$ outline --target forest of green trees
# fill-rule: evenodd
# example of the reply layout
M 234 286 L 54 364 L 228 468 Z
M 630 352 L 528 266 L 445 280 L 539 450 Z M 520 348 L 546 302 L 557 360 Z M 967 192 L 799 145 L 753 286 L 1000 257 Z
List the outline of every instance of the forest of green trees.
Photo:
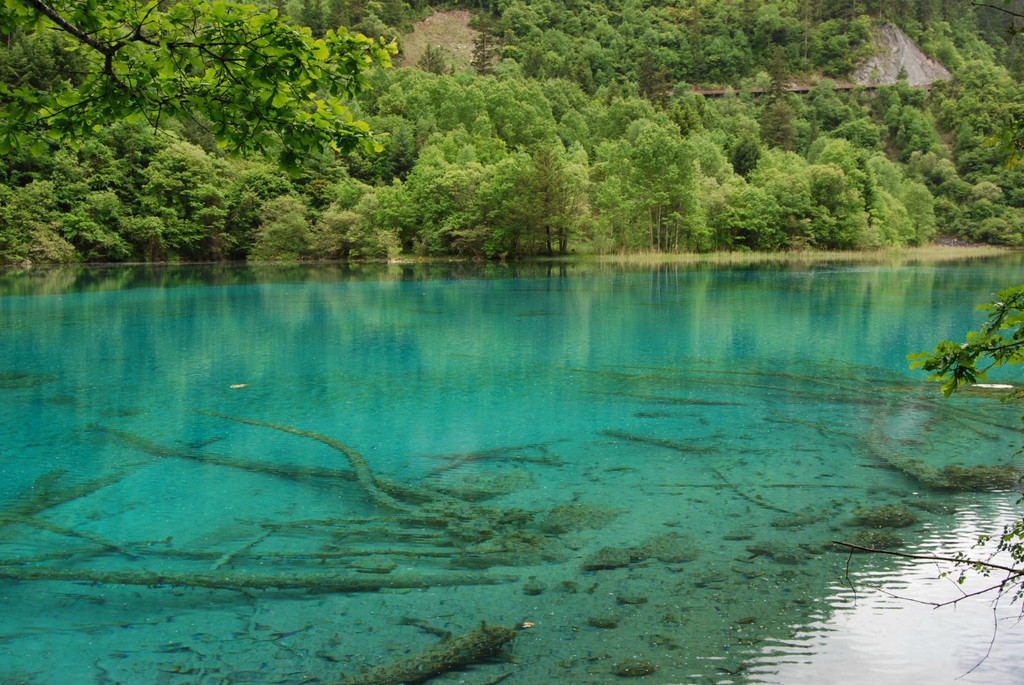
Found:
M 865 249 L 924 244 L 940 236 L 1010 246 L 1024 245 L 1024 166 L 1007 166 L 1007 150 L 992 142 L 1012 121 L 1024 119 L 1024 53 L 1011 38 L 1013 15 L 963 0 L 862 1 L 752 0 L 478 0 L 464 3 L 390 0 L 257 0 L 260 11 L 275 9 L 320 36 L 337 26 L 398 42 L 395 67 L 368 70 L 369 88 L 349 106 L 378 136 L 381 152 L 308 150 L 282 167 L 274 151 L 227 154 L 201 118 L 171 117 L 158 123 L 127 120 L 93 126 L 70 144 L 53 141 L 16 146 L 0 158 L 0 263 L 335 259 L 387 259 L 404 255 L 488 258 L 645 251 L 700 252 L 720 250 Z M 870 53 L 872 29 L 883 23 L 897 25 L 954 75 L 929 91 L 907 85 L 836 89 Z M 62 33 L 9 28 L 0 50 L 0 93 L 45 91 L 83 71 Z M 403 60 L 403 40 L 416 22 L 437 9 L 469 9 L 477 32 L 473 63 L 459 66 L 438 52 L 431 59 Z M 703 97 L 695 88 L 728 88 L 725 97 Z M 788 92 L 790 82 L 814 85 L 808 94 Z

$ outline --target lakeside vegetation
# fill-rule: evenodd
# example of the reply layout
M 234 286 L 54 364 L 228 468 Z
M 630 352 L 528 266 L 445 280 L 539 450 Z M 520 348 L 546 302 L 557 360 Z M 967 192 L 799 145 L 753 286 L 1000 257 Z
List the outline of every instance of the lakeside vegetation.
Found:
M 737 252 L 689 253 L 645 252 L 497 261 L 455 259 L 450 257 L 406 258 L 383 262 L 361 260 L 308 262 L 98 263 L 76 263 L 60 265 L 10 265 L 0 270 L 0 293 L 7 295 L 56 294 L 205 285 L 241 285 L 302 282 L 371 281 L 387 282 L 604 275 L 644 269 L 652 274 L 692 271 L 710 272 L 721 269 L 827 270 L 833 267 L 879 267 L 879 273 L 901 266 L 955 264 L 970 260 L 994 260 L 1008 264 L 1024 264 L 1024 252 L 996 246 L 928 246 L 866 251 Z
M 830 263 L 906 264 L 910 263 L 935 264 L 971 259 L 1005 257 L 1010 249 L 1004 247 L 980 245 L 976 246 L 943 246 L 933 245 L 911 247 L 893 247 L 867 251 L 859 250 L 834 251 L 812 250 L 773 252 L 734 251 L 701 253 L 675 253 L 653 252 L 623 253 L 592 256 L 585 261 L 631 265 L 679 265 L 702 264 L 723 266 L 736 265 L 776 264 L 807 265 Z
M 341 23 L 371 36 L 397 37 L 400 49 L 416 22 L 437 9 L 470 9 L 471 63 L 450 59 L 442 46 L 427 46 L 413 64 L 396 55 L 397 68 L 368 71 L 369 90 L 350 103 L 353 113 L 380 134 L 380 154 L 313 151 L 292 162 L 289 173 L 263 155 L 225 155 L 202 120 L 172 119 L 153 126 L 125 121 L 101 126 L 70 146 L 46 144 L 0 156 L 0 263 L 416 258 L 452 256 L 487 259 L 531 256 L 678 253 L 873 250 L 925 245 L 941 234 L 967 242 L 1014 246 L 1024 245 L 1024 170 L 1005 166 L 1006 151 L 988 142 L 1022 113 L 1021 54 L 1004 36 L 1010 17 L 957 0 L 919 0 L 903 3 L 715 2 L 595 2 L 557 0 L 456 3 L 343 0 L 258 2 L 260 10 L 282 10 L 317 35 Z M 906 83 L 846 91 L 835 89 L 872 50 L 872 28 L 883 23 L 897 24 L 954 74 L 929 92 Z M 80 71 L 61 34 L 12 32 L 0 50 L 0 79 L 8 87 L 46 89 Z M 736 88 L 723 98 L 705 98 L 690 91 L 696 86 Z M 792 82 L 816 84 L 805 96 L 786 91 Z

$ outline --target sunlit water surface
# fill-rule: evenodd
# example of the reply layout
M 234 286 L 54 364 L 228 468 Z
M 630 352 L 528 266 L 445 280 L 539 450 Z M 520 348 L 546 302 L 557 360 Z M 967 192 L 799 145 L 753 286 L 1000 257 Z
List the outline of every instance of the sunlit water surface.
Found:
M 935 565 L 843 552 L 833 539 L 948 554 L 1016 515 L 1016 492 L 957 492 L 956 466 L 1012 477 L 1021 409 L 976 392 L 944 400 L 905 357 L 977 326 L 976 304 L 1020 279 L 1020 257 L 936 266 L 840 266 L 629 270 L 610 266 L 468 267 L 122 269 L 0 273 L 0 477 L 0 683 L 255 683 L 390 682 L 379 671 L 488 624 L 520 628 L 502 654 L 438 676 L 436 682 L 584 683 L 829 682 L 1013 682 L 1023 633 L 982 600 L 938 610 L 891 596 L 943 602 L 959 592 Z

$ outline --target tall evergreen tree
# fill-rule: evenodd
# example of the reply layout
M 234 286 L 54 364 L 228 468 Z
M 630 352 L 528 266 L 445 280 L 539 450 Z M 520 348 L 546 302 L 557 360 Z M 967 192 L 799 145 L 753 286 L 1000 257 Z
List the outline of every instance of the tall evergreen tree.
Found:
M 788 150 L 792 149 L 796 136 L 795 120 L 796 116 L 788 101 L 789 96 L 788 87 L 789 70 L 784 49 L 777 46 L 769 70 L 771 81 L 768 94 L 768 101 L 761 115 L 762 140 L 770 146 Z
M 638 88 L 641 95 L 651 101 L 659 104 L 663 104 L 668 100 L 670 85 L 665 70 L 657 67 L 652 52 L 648 49 L 638 71 Z
M 471 64 L 472 68 L 480 75 L 488 75 L 493 73 L 494 61 L 500 51 L 496 37 L 491 32 L 489 27 L 481 27 L 474 40 Z
M 427 43 L 424 53 L 417 62 L 417 66 L 421 69 L 430 73 L 441 75 L 447 73 L 448 69 L 448 63 L 445 57 L 445 52 L 444 48 Z

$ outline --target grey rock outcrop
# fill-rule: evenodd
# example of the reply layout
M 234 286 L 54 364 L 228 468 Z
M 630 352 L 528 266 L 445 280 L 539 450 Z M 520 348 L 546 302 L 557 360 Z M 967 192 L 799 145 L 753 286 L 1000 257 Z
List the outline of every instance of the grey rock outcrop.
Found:
M 871 57 L 852 74 L 853 80 L 860 85 L 891 85 L 896 83 L 897 77 L 902 68 L 906 71 L 908 84 L 912 86 L 924 86 L 939 80 L 947 80 L 951 78 L 950 72 L 941 64 L 925 55 L 910 38 L 899 29 L 890 25 L 884 25 L 874 30 L 874 39 L 878 54 Z

